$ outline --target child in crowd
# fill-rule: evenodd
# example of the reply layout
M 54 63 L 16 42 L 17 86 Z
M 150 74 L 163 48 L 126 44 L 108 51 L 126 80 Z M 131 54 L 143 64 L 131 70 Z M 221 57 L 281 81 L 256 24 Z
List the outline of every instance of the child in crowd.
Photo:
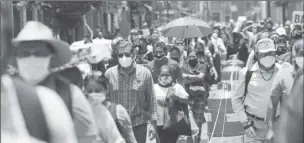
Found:
M 131 120 L 126 110 L 123 106 L 112 103 L 111 102 L 107 100 L 108 82 L 108 81 L 104 75 L 91 75 L 85 78 L 85 93 L 87 94 L 89 102 L 91 103 L 92 108 L 98 127 L 98 131 L 101 132 L 101 138 L 105 138 L 108 139 L 107 142 L 111 142 L 116 143 L 118 143 L 114 141 L 119 139 L 118 138 L 122 136 L 124 139 L 126 143 L 137 143 L 133 131 Z M 109 125 L 109 121 L 111 123 L 114 118 L 116 125 Z M 106 112 L 110 114 L 101 113 Z M 103 114 L 105 115 L 100 115 Z M 105 137 L 103 136 L 106 135 Z
M 185 90 L 182 85 L 178 84 L 179 83 L 174 84 L 172 80 L 172 73 L 170 67 L 167 65 L 163 65 L 160 70 L 159 78 L 158 79 L 158 83 L 154 85 L 154 88 L 156 95 L 158 106 L 157 105 L 158 113 L 157 128 L 157 132 L 159 137 L 160 143 L 176 143 L 177 140 L 179 136 L 179 134 L 174 132 L 169 131 L 165 129 L 163 129 L 164 125 L 165 108 L 169 106 L 169 102 L 168 102 L 167 98 L 177 101 L 180 103 L 190 104 L 189 100 L 188 99 L 188 94 Z

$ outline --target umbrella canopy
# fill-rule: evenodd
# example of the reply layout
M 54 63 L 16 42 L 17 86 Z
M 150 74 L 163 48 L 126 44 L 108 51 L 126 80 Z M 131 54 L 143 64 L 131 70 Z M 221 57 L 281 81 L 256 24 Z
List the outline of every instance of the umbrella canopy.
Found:
M 190 38 L 207 36 L 209 34 L 213 32 L 212 28 L 205 22 L 199 19 L 188 17 L 184 17 L 186 18 L 180 18 L 170 22 L 163 27 L 162 31 L 163 35 L 168 37 L 185 38 Z

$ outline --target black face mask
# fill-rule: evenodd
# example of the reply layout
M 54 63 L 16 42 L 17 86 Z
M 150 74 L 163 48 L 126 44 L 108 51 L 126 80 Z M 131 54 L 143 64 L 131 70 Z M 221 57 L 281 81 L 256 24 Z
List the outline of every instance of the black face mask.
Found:
M 282 46 L 279 46 L 277 49 L 276 54 L 280 56 L 281 55 L 285 54 L 288 50 L 287 51 L 286 47 Z
M 159 55 L 155 55 L 153 56 L 159 60 L 161 59 L 166 55 L 161 55 L 157 56 Z
M 189 64 L 191 67 L 195 67 L 197 65 L 198 61 L 198 59 L 191 59 L 193 60 L 189 60 Z
M 179 58 L 177 57 L 170 57 L 171 59 L 179 63 Z
M 197 54 L 200 55 L 204 55 L 204 51 L 197 51 Z

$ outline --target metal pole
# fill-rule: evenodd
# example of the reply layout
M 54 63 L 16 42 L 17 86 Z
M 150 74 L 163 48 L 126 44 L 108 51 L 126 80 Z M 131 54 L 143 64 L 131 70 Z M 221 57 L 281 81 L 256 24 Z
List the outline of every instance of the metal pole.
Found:
M 167 0 L 166 4 L 167 6 L 167 24 L 169 21 L 169 1 Z
M 282 24 L 284 25 L 286 21 L 286 9 L 288 2 L 284 2 L 282 5 L 282 17 L 283 15 L 282 20 L 283 20 Z
M 267 18 L 271 17 L 271 7 L 270 2 L 272 2 L 268 0 L 267 3 Z

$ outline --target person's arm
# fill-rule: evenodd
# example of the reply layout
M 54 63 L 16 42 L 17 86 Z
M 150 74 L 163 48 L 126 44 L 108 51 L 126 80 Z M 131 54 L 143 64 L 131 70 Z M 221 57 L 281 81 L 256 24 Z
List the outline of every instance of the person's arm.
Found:
M 93 114 L 92 109 L 88 101 L 83 93 L 80 88 L 74 85 L 71 85 L 72 106 L 74 121 L 74 126 L 76 131 L 76 135 L 79 143 L 89 143 L 93 142 L 96 138 L 97 132 Z
M 174 89 L 175 87 L 176 93 L 176 95 L 175 100 L 176 98 L 179 102 L 187 104 L 192 104 L 192 101 L 188 99 L 189 97 L 189 95 L 184 88 L 184 87 L 179 84 L 175 84 Z
M 239 83 L 236 89 L 232 95 L 231 101 L 232 103 L 232 107 L 235 113 L 236 113 L 241 117 L 241 121 L 244 121 L 248 119 L 246 114 L 243 102 L 245 89 L 245 77 L 247 69 L 248 68 L 243 68 L 239 73 L 240 76 L 238 81 Z
M 116 106 L 117 112 L 117 119 L 120 125 L 121 133 L 121 134 L 126 141 L 128 143 L 137 143 L 137 141 L 134 134 L 131 120 L 129 115 L 124 107 L 120 105 L 118 105 Z
M 47 124 L 50 134 L 50 143 L 73 143 L 77 142 L 75 131 L 73 126 L 73 122 L 69 112 L 65 104 L 58 94 L 51 90 L 47 88 L 41 86 L 37 86 L 39 87 L 36 87 L 36 91 L 39 98 L 46 118 Z
M 148 102 L 145 104 L 149 105 L 149 113 L 148 111 L 150 121 L 154 124 L 155 124 L 155 128 L 156 126 L 156 122 L 158 114 L 157 113 L 157 105 L 156 96 L 154 90 L 154 86 L 152 74 L 148 71 L 147 72 L 145 84 L 145 99 L 146 97 L 145 101 Z
M 101 104 L 97 104 L 99 105 L 93 107 L 94 115 L 95 115 L 96 123 L 98 130 L 98 134 L 101 138 L 101 140 L 106 142 L 107 143 L 126 143 L 119 131 L 113 118 L 111 114 L 105 106 Z
M 276 114 L 277 107 L 279 102 L 282 97 L 282 90 L 281 85 L 280 83 L 273 85 L 275 86 L 273 90 L 272 88 L 271 94 L 271 98 L 268 105 L 267 114 L 268 117 L 267 118 L 268 129 L 272 131 L 273 131 L 273 122 L 275 118 Z
M 176 71 L 175 69 L 176 74 L 177 78 L 176 76 L 177 80 L 176 78 L 177 82 L 178 83 L 182 85 L 184 85 L 183 80 L 183 76 L 181 70 L 181 66 L 180 68 L 179 64 L 177 64 L 175 65 Z
M 187 74 L 183 74 L 183 79 L 185 84 L 187 84 L 201 80 L 203 80 L 203 78 L 205 74 L 204 73 L 200 73 L 197 75 Z

